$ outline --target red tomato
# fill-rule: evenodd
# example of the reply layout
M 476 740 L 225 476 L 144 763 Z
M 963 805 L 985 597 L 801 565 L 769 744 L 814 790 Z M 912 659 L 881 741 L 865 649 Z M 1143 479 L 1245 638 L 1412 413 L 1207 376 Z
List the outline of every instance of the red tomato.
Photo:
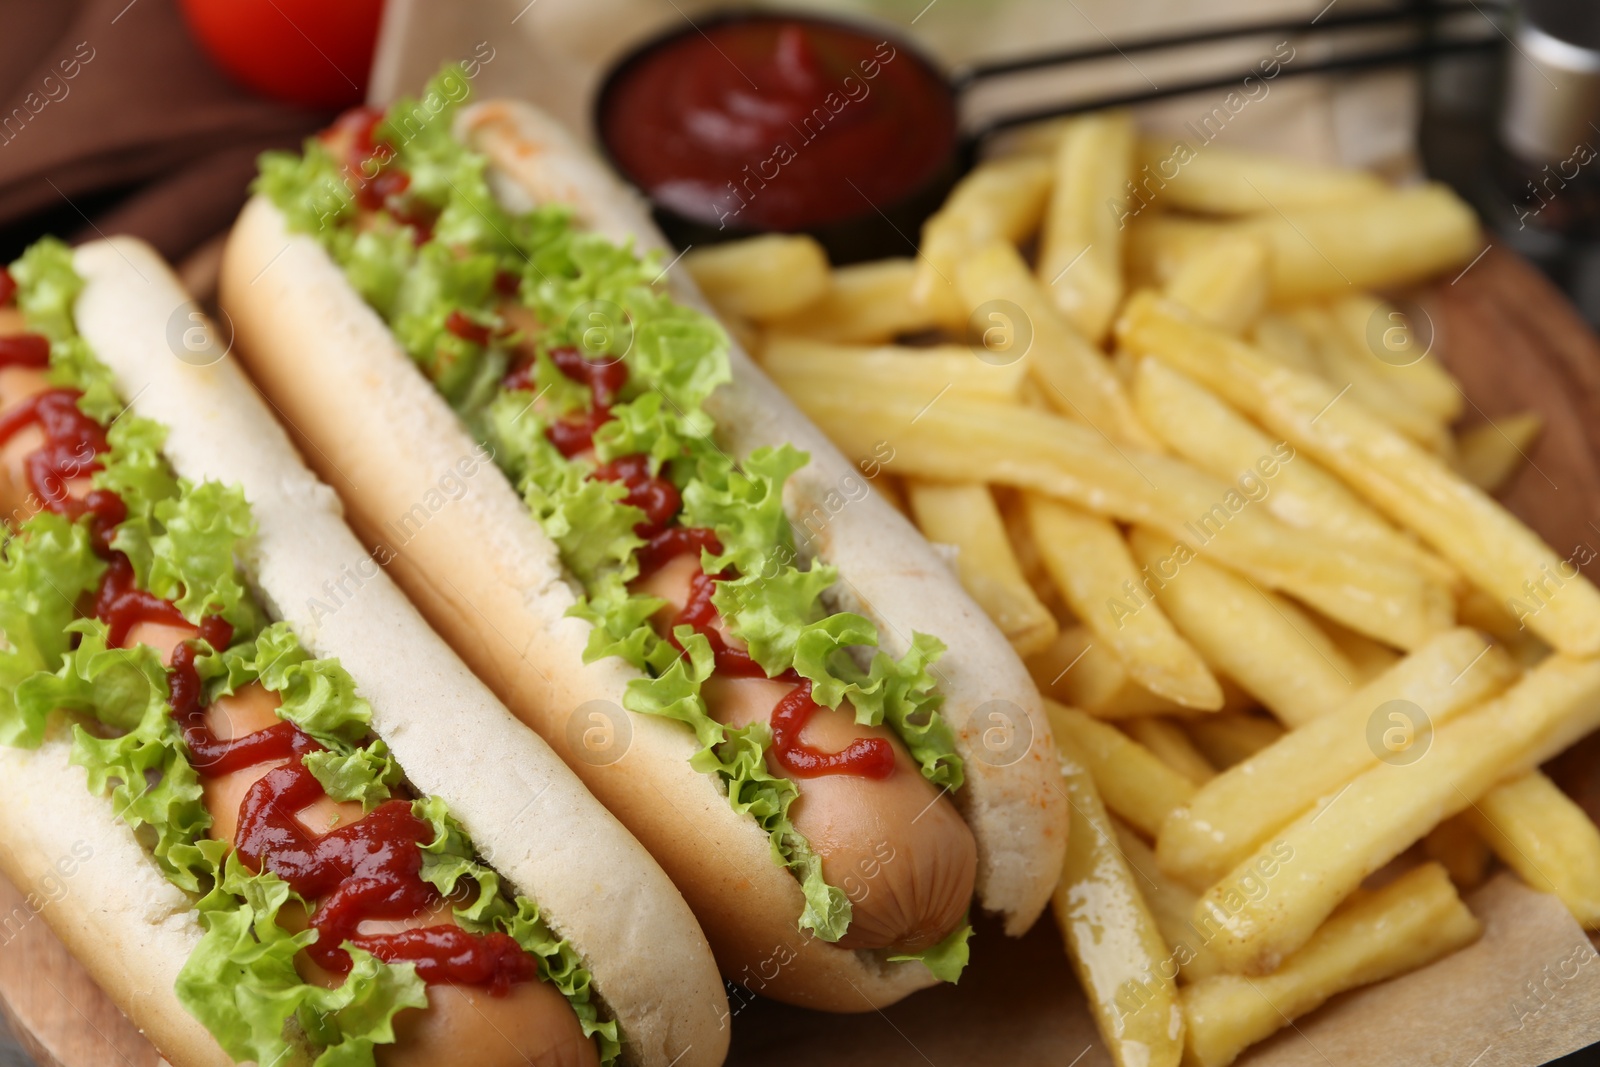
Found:
M 364 99 L 384 0 L 180 0 L 189 27 L 215 63 L 247 88 L 278 101 L 315 108 L 344 108 Z

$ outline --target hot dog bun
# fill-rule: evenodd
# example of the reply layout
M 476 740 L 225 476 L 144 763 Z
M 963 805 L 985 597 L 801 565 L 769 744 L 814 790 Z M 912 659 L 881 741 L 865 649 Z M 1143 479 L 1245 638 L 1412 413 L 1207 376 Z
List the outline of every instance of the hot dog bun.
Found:
M 305 441 L 307 455 L 344 496 L 357 532 L 394 552 L 393 574 L 444 636 L 521 718 L 542 733 L 615 814 L 652 850 L 702 919 L 727 976 L 767 995 L 828 1010 L 857 1011 L 885 1005 L 936 980 L 920 963 L 890 963 L 883 952 L 851 952 L 802 935 L 795 926 L 804 902 L 797 881 L 771 859 L 768 840 L 753 820 L 732 810 L 714 778 L 687 766 L 696 739 L 676 722 L 621 711 L 622 692 L 635 671 L 617 659 L 582 663 L 590 624 L 566 615 L 577 596 L 554 547 L 500 471 L 486 466 L 463 497 L 415 516 L 412 508 L 476 447 L 467 431 L 314 239 L 288 232 L 278 208 L 260 196 L 248 204 L 229 241 L 222 272 L 222 299 L 236 327 L 240 351 L 256 380 Z M 955 797 L 978 842 L 978 902 L 1019 935 L 1040 915 L 1058 875 L 1065 844 L 1065 801 L 1037 692 L 1010 648 L 914 529 L 876 497 L 868 496 L 829 513 L 818 552 L 842 572 L 832 607 L 858 611 L 878 624 L 889 652 L 904 653 L 914 628 L 941 638 L 950 648 L 938 666 L 943 709 L 966 763 L 967 783 Z M 551 120 L 526 105 L 489 103 L 463 113 L 456 129 L 492 158 L 497 195 L 512 209 L 553 201 L 570 205 L 583 225 L 613 239 L 652 249 L 663 244 L 637 200 Z M 855 470 L 736 348 L 732 381 L 707 403 L 718 421 L 718 442 L 738 458 L 764 443 L 789 442 L 811 454 L 811 464 L 790 481 L 784 505 L 792 520 L 807 514 Z M 573 715 L 592 701 L 604 701 L 631 736 L 624 753 L 602 766 L 581 749 Z M 982 748 L 982 732 L 995 724 L 979 708 L 996 700 L 1017 733 L 1031 735 L 1017 751 L 997 755 Z M 686 275 L 672 274 L 674 296 L 703 307 Z
M 418 791 L 443 797 L 488 861 L 518 890 L 536 898 L 558 935 L 568 938 L 592 973 L 599 1002 L 622 1029 L 624 1060 L 644 1064 L 719 1063 L 727 1048 L 726 1001 L 711 953 L 683 899 L 641 846 L 589 794 L 545 744 L 520 725 L 435 634 L 368 556 L 341 519 L 338 498 L 305 468 L 279 425 L 231 358 L 200 367 L 173 356 L 167 325 L 190 301 L 159 256 L 139 241 L 118 238 L 77 249 L 74 265 L 86 284 L 76 306 L 77 326 L 137 413 L 169 427 L 165 454 L 180 477 L 240 485 L 260 526 L 242 570 L 269 615 L 290 622 L 302 644 L 315 657 L 338 656 L 373 707 L 373 728 L 388 744 Z M 67 741 L 57 736 L 33 753 L 0 748 L 0 861 L 9 877 L 30 888 L 77 834 L 94 850 L 66 895 L 42 913 L 91 973 L 171 1061 L 182 1066 L 230 1061 L 177 1001 L 172 981 L 200 935 L 188 899 L 168 884 L 105 800 L 86 791 L 83 770 L 66 766 Z M 331 613 L 318 612 L 326 583 L 352 571 L 360 575 L 359 591 Z M 483 1026 L 484 1046 L 471 1059 L 497 1058 L 492 1027 Z

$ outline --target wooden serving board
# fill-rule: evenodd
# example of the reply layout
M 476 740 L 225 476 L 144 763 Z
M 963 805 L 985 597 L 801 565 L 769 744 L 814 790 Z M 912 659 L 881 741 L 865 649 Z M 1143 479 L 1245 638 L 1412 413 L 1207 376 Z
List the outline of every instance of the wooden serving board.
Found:
M 1537 409 L 1547 428 L 1502 498 L 1564 556 L 1585 545 L 1600 551 L 1600 342 L 1558 290 L 1527 262 L 1495 247 L 1454 280 L 1438 281 L 1419 295 L 1436 331 L 1434 349 L 1462 383 L 1468 399 L 1466 422 Z M 1106 1062 L 1066 968 L 1056 931 L 1047 917 L 1027 938 L 1014 943 L 980 923 L 973 967 L 959 987 L 927 992 L 876 1016 L 828 1017 L 759 1000 L 741 1006 L 735 999 L 733 1064 L 807 1063 L 824 1054 L 840 1063 L 1074 1063 L 1086 1067 Z M 39 918 L 0 931 L 0 1011 L 40 1067 L 155 1067 L 165 1062 L 93 983 Z M 1484 942 L 1428 969 L 1461 982 L 1492 982 L 1495 968 L 1472 966 L 1495 942 L 1516 936 L 1506 917 L 1559 906 L 1504 879 L 1474 896 L 1474 907 L 1494 915 Z M 0 877 L 0 918 L 29 913 L 21 893 Z M 1343 998 L 1316 1014 L 1326 1018 L 1384 999 L 1373 990 Z M 1007 1019 L 1000 1045 L 992 1039 L 997 1018 Z M 1292 1030 L 1262 1048 L 1282 1047 L 1294 1034 Z M 1551 1056 L 1571 1049 L 1551 1044 Z

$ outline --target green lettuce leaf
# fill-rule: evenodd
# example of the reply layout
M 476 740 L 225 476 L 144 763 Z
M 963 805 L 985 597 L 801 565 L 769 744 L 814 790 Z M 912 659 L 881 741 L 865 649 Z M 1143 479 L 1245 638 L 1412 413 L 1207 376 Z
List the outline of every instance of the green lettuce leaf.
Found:
M 85 284 L 73 268 L 71 247 L 54 237 L 47 237 L 28 247 L 9 269 L 17 285 L 16 304 L 23 313 L 31 329 L 43 334 L 53 341 L 64 341 L 77 337 L 74 313 L 75 301 Z
M 305 983 L 294 968 L 294 956 L 318 937 L 312 929 L 294 935 L 277 920 L 286 903 L 305 908 L 305 901 L 271 871 L 255 874 L 230 853 L 217 891 L 202 902 L 201 920 L 206 932 L 178 975 L 175 988 L 181 1004 L 205 1026 L 232 1057 L 264 1064 L 302 1061 L 320 1047 L 314 1067 L 374 1067 L 374 1046 L 394 1042 L 393 1018 L 403 1009 L 427 1007 L 426 987 L 410 963 L 385 963 L 347 942 L 354 966 L 342 984 L 333 990 Z
M 392 796 L 394 788 L 401 782 L 402 775 L 383 741 L 375 740 L 365 748 L 358 748 L 346 754 L 330 751 L 311 752 L 302 757 L 302 763 L 313 775 L 331 799 L 340 802 L 361 802 L 364 812 L 369 812 Z
M 962 925 L 937 944 L 919 953 L 891 955 L 889 961 L 918 961 L 923 963 L 935 977 L 944 982 L 957 983 L 969 960 L 969 942 L 974 930 L 964 919 Z
M 241 685 L 258 680 L 265 689 L 280 695 L 279 717 L 294 724 L 336 754 L 348 755 L 363 745 L 370 731 L 371 708 L 366 700 L 357 694 L 355 681 L 335 658 L 314 659 L 302 647 L 288 622 L 276 622 L 260 631 L 251 641 L 231 647 L 222 658 L 220 673 L 226 680 L 224 684 L 211 683 L 217 691 L 230 692 Z
M 115 731 L 111 737 L 74 725 L 72 762 L 86 769 L 89 788 L 97 795 L 109 795 L 114 813 L 136 831 L 147 827 L 153 839 L 152 853 L 170 882 L 190 892 L 199 892 L 222 850 L 222 844 L 205 839 L 212 820 L 204 805 L 200 779 L 188 760 L 180 729 L 170 713 L 166 671 L 156 650 L 143 644 L 129 649 L 107 648 L 107 627 L 97 619 L 79 619 L 66 628 L 80 637 L 78 647 L 65 654 L 58 672 L 35 674 L 17 686 L 16 703 L 36 717 L 52 707 L 80 713 Z
M 156 503 L 153 513 L 162 530 L 150 540 L 151 561 L 148 577 L 141 585 L 160 598 L 172 600 L 185 617 L 196 624 L 206 615 L 220 615 L 241 632 L 251 632 L 259 622 L 260 614 L 239 577 L 235 559 L 241 542 L 255 534 L 255 522 L 241 489 L 212 481 L 195 485 L 181 481 L 179 495 Z
M 31 517 L 20 532 L 0 545 L 0 672 L 0 744 L 31 748 L 41 743 L 52 706 L 37 703 L 21 708 L 14 697 L 19 686 L 33 675 L 57 671 L 73 640 L 67 627 L 77 615 L 76 602 L 96 588 L 106 565 L 92 552 L 87 523 L 70 523 L 60 515 L 44 512 Z

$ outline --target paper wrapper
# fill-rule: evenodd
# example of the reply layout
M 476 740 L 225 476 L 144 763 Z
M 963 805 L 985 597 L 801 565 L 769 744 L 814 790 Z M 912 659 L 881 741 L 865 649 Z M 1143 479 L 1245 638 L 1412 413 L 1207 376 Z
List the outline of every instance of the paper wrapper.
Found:
M 1341 996 L 1248 1052 L 1237 1062 L 1252 1067 L 1450 1065 L 1454 1067 L 1518 1067 L 1541 1064 L 1600 1039 L 1600 964 L 1588 938 L 1559 902 L 1503 874 L 1467 899 L 1486 929 L 1481 941 L 1417 973 Z M 885 1011 L 847 1017 L 818 1014 L 735 993 L 731 1065 L 830 1065 L 927 1064 L 944 1067 L 1000 1063 L 1089 1067 L 1109 1063 L 1048 915 L 1026 938 L 1013 942 L 991 924 L 980 923 L 971 966 L 959 986 L 931 989 Z M 475 86 L 480 95 L 513 95 L 538 103 L 589 139 L 593 96 L 610 64 L 640 42 L 721 5 L 714 0 L 498 0 L 452 4 L 391 0 L 371 89 L 374 104 L 416 91 L 443 61 L 492 53 Z M 1326 1 L 1220 0 L 1200 7 L 1178 0 L 1010 0 L 943 0 L 929 7 L 838 1 L 814 6 L 822 11 L 891 18 L 890 31 L 912 38 L 953 68 L 975 59 L 1178 32 L 1186 25 L 1314 16 Z M 1400 71 L 1343 79 L 1280 79 L 1229 123 L 1224 144 L 1404 174 L 1411 165 L 1417 111 L 1411 73 Z M 1179 136 L 1220 97 L 1212 93 L 1162 101 L 1137 112 L 1146 131 Z M 1240 70 L 1272 50 L 1271 40 L 1229 46 Z M 1140 60 L 1142 73 L 1161 81 L 1181 73 Z

